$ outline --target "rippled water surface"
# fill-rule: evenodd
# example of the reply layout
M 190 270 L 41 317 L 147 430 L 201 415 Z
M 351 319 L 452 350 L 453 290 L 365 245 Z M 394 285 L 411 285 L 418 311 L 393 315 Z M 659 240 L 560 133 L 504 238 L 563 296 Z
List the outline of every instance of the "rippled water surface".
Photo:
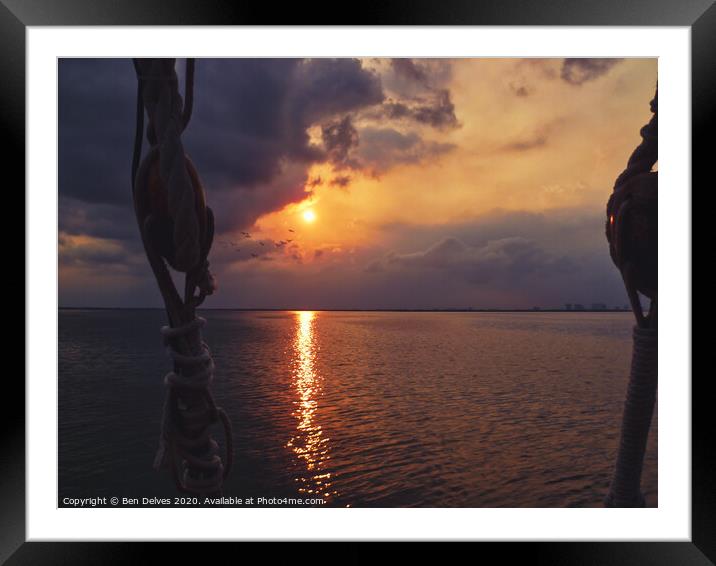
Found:
M 205 339 L 211 346 L 217 369 L 213 388 L 217 402 L 227 411 L 235 426 L 235 467 L 225 485 L 224 496 L 244 497 L 322 496 L 330 505 L 390 507 L 399 506 L 532 507 L 599 506 L 606 491 L 615 455 L 630 358 L 632 318 L 628 313 L 446 313 L 260 312 L 206 311 Z M 59 496 L 64 497 L 164 497 L 176 494 L 168 473 L 152 470 L 164 394 L 162 379 L 170 367 L 158 334 L 165 317 L 160 310 L 60 310 L 59 321 Z M 657 505 L 657 438 L 654 416 L 642 483 L 649 505 Z

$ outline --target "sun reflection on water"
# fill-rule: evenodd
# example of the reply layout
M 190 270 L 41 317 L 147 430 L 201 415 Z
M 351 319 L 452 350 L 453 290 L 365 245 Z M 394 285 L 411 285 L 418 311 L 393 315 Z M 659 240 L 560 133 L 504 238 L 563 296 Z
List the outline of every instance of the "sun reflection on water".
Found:
M 331 473 L 325 470 L 325 465 L 330 458 L 329 451 L 329 438 L 325 437 L 317 418 L 318 403 L 322 392 L 322 379 L 316 369 L 316 359 L 318 348 L 315 336 L 315 324 L 317 313 L 310 311 L 300 311 L 296 313 L 296 333 L 293 343 L 293 367 L 292 384 L 296 393 L 292 415 L 297 419 L 296 432 L 287 444 L 297 457 L 302 469 L 295 481 L 300 483 L 299 492 L 327 497 L 338 495 L 332 488 Z

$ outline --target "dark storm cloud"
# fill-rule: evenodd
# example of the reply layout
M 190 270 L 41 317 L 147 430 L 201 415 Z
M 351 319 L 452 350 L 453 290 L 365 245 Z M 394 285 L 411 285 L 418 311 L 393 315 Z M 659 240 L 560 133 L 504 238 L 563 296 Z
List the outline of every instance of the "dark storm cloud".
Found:
M 437 92 L 432 102 L 428 104 L 418 104 L 412 110 L 412 116 L 418 122 L 437 128 L 454 128 L 458 126 L 458 122 L 455 113 L 455 107 L 451 100 L 450 90 L 444 89 Z
M 332 116 L 381 102 L 383 98 L 379 76 L 361 67 L 358 60 L 241 59 L 199 60 L 197 64 L 193 120 L 184 136 L 185 145 L 203 176 L 216 190 L 268 182 L 282 171 L 281 164 L 286 158 L 307 161 L 321 158 L 320 148 L 311 147 L 306 129 L 313 123 Z M 60 192 L 87 202 L 126 204 L 133 137 L 136 88 L 133 68 L 129 60 L 98 60 L 64 59 L 60 61 Z
M 425 97 L 418 97 L 412 100 L 396 101 L 391 99 L 384 104 L 380 115 L 392 120 L 410 120 L 420 124 L 438 129 L 453 129 L 458 127 L 459 123 L 455 113 L 455 108 L 451 98 L 450 91 L 446 89 L 441 89 Z
M 424 59 L 416 58 L 395 58 L 390 60 L 390 69 L 392 73 L 388 75 L 388 85 L 395 91 L 403 95 L 408 95 L 417 91 L 425 90 L 438 89 L 447 84 L 452 76 L 452 60 L 433 58 Z
M 581 85 L 586 82 L 594 80 L 605 74 L 612 68 L 623 60 L 618 58 L 565 58 L 562 64 L 560 75 L 561 79 L 572 85 Z
M 194 111 L 193 119 L 184 135 L 185 144 L 208 186 L 220 190 L 236 186 L 251 186 L 268 181 L 281 172 L 281 159 L 285 156 L 301 159 L 310 159 L 311 155 L 304 129 L 292 127 L 301 117 L 286 112 L 287 94 L 299 61 L 291 59 L 279 59 L 268 65 L 265 60 L 242 59 L 238 60 L 210 60 L 197 62 Z
M 343 119 L 322 125 L 322 139 L 330 160 L 338 169 L 346 166 L 350 166 L 349 155 L 350 151 L 359 144 L 359 137 L 358 132 L 354 126 L 350 116 L 345 116 Z
M 322 134 L 323 144 L 329 161 L 337 172 L 343 169 L 360 170 L 371 175 L 381 174 L 398 165 L 417 164 L 446 153 L 454 149 L 454 144 L 437 142 L 426 140 L 414 131 L 402 132 L 392 128 L 366 127 L 358 131 L 354 126 L 349 116 L 322 126 Z M 351 179 L 350 175 L 337 175 L 328 182 L 332 186 L 346 187 Z
M 129 60 L 106 59 L 60 59 L 58 65 L 58 151 L 59 189 L 60 195 L 69 196 L 88 203 L 127 205 L 129 197 L 131 154 L 133 139 L 136 92 L 136 82 L 132 65 Z
M 391 128 L 367 128 L 361 131 L 361 145 L 357 153 L 359 159 L 362 166 L 376 173 L 380 173 L 397 164 L 416 164 L 428 159 L 437 157 L 450 151 L 456 147 L 452 144 L 424 140 L 414 132 L 403 133 Z
M 281 174 L 286 160 L 307 164 L 325 158 L 322 148 L 311 145 L 307 129 L 313 124 L 335 119 L 339 115 L 380 103 L 383 96 L 379 77 L 361 66 L 359 61 L 351 59 L 320 59 L 312 60 L 284 59 L 230 59 L 199 62 L 204 69 L 203 84 L 197 79 L 197 99 L 195 110 L 195 121 L 187 132 L 187 145 L 201 172 L 206 171 L 207 179 L 219 190 L 244 186 L 249 187 L 270 182 Z
M 549 80 L 561 80 L 572 86 L 578 86 L 597 79 L 606 74 L 615 66 L 624 60 L 620 58 L 574 58 L 556 59 L 532 58 L 519 60 L 515 65 L 514 70 L 518 78 L 508 84 L 510 90 L 515 96 L 523 98 L 531 96 L 536 90 L 529 77 Z
M 390 60 L 390 71 L 385 78 L 389 95 L 382 107 L 374 112 L 373 117 L 379 119 L 410 121 L 418 124 L 443 130 L 455 128 L 459 126 L 450 92 L 446 85 L 452 74 L 451 64 L 448 60 L 399 58 Z
M 287 203 L 300 201 L 312 194 L 306 191 L 308 180 L 305 167 L 300 164 L 285 164 L 281 175 L 267 183 L 250 187 L 237 187 L 233 190 L 214 191 L 209 194 L 208 201 L 214 213 L 218 232 L 232 231 L 251 226 L 258 216 L 283 208 Z
M 427 69 L 412 59 L 406 58 L 393 58 L 391 61 L 391 65 L 393 72 L 397 75 L 422 84 L 427 86 L 429 83 L 429 73 Z
M 229 192 L 233 197 L 222 198 L 222 208 L 228 207 L 235 214 L 219 213 L 220 229 L 250 225 L 259 215 L 304 198 L 305 171 L 311 162 L 326 159 L 325 149 L 311 144 L 307 130 L 312 125 L 384 101 L 380 78 L 353 59 L 220 59 L 197 61 L 193 119 L 182 139 L 215 203 L 218 192 Z M 135 122 L 136 80 L 130 59 L 61 59 L 59 63 L 59 190 L 62 206 L 59 222 L 72 232 L 92 234 L 121 232 L 122 237 L 136 237 L 131 210 L 130 171 Z M 249 195 L 257 187 L 269 194 L 257 196 Z M 177 66 L 180 76 L 183 68 L 180 61 Z M 304 169 L 299 172 L 294 168 L 297 163 Z M 269 186 L 276 182 L 280 190 Z
M 303 123 L 307 125 L 319 121 L 327 116 L 339 114 L 381 102 L 384 98 L 381 82 L 378 75 L 362 67 L 361 62 L 355 59 L 315 59 L 299 63 L 295 79 L 295 86 L 290 95 L 290 106 L 295 113 L 305 117 Z

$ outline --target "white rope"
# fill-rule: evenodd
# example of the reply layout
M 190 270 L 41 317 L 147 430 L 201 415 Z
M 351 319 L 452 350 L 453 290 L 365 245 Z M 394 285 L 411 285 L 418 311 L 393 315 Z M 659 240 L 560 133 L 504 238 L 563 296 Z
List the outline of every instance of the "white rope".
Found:
M 169 341 L 170 338 L 179 337 L 202 327 L 207 323 L 203 317 L 196 317 L 193 321 L 181 326 L 172 328 L 168 326 L 162 327 L 161 332 L 164 338 L 167 352 L 177 366 L 190 366 L 206 364 L 202 370 L 187 376 L 172 371 L 167 374 L 164 379 L 165 384 L 169 386 L 179 386 L 194 389 L 200 389 L 208 387 L 213 380 L 214 363 L 208 346 L 205 342 L 201 341 L 202 353 L 195 355 L 189 355 L 183 354 L 173 349 Z
M 197 317 L 189 323 L 175 327 L 164 326 L 161 330 L 168 352 L 176 368 L 165 376 L 164 382 L 168 389 L 162 414 L 160 443 L 153 466 L 159 468 L 166 464 L 170 464 L 178 486 L 184 491 L 195 493 L 211 493 L 219 491 L 231 466 L 233 447 L 230 423 L 223 410 L 216 407 L 207 387 L 213 382 L 214 364 L 209 348 L 205 342 L 201 342 L 202 351 L 194 355 L 183 354 L 172 347 L 170 340 L 181 337 L 198 330 L 206 324 L 205 318 Z M 172 417 L 173 393 L 174 388 L 192 390 L 204 394 L 207 404 L 176 409 L 181 411 L 181 421 L 185 431 L 179 430 Z M 209 436 L 208 425 L 218 419 L 222 422 L 226 436 L 226 468 L 219 454 L 218 444 Z M 185 375 L 181 369 L 194 369 L 202 365 L 201 369 Z M 200 456 L 192 452 L 203 447 L 209 448 Z M 193 473 L 189 473 L 190 466 Z
M 645 507 L 645 500 L 640 489 L 640 483 L 648 436 L 657 394 L 658 372 L 658 329 L 635 326 L 633 332 L 633 347 L 631 371 L 624 408 L 618 453 L 610 489 L 605 501 L 606 507 Z

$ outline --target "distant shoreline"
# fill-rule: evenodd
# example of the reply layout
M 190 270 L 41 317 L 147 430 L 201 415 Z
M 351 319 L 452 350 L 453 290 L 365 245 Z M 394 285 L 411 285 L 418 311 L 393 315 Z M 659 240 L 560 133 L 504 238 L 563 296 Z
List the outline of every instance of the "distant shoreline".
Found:
M 632 311 L 625 309 L 560 309 L 554 308 L 524 309 L 480 309 L 476 308 L 454 309 L 312 309 L 290 308 L 200 308 L 199 311 L 221 311 L 244 312 L 289 312 L 300 311 L 323 312 L 394 312 L 417 313 L 494 313 L 629 313 Z M 112 310 L 125 310 L 129 311 L 144 310 L 164 310 L 164 307 L 59 307 L 58 310 L 95 310 L 99 311 Z

